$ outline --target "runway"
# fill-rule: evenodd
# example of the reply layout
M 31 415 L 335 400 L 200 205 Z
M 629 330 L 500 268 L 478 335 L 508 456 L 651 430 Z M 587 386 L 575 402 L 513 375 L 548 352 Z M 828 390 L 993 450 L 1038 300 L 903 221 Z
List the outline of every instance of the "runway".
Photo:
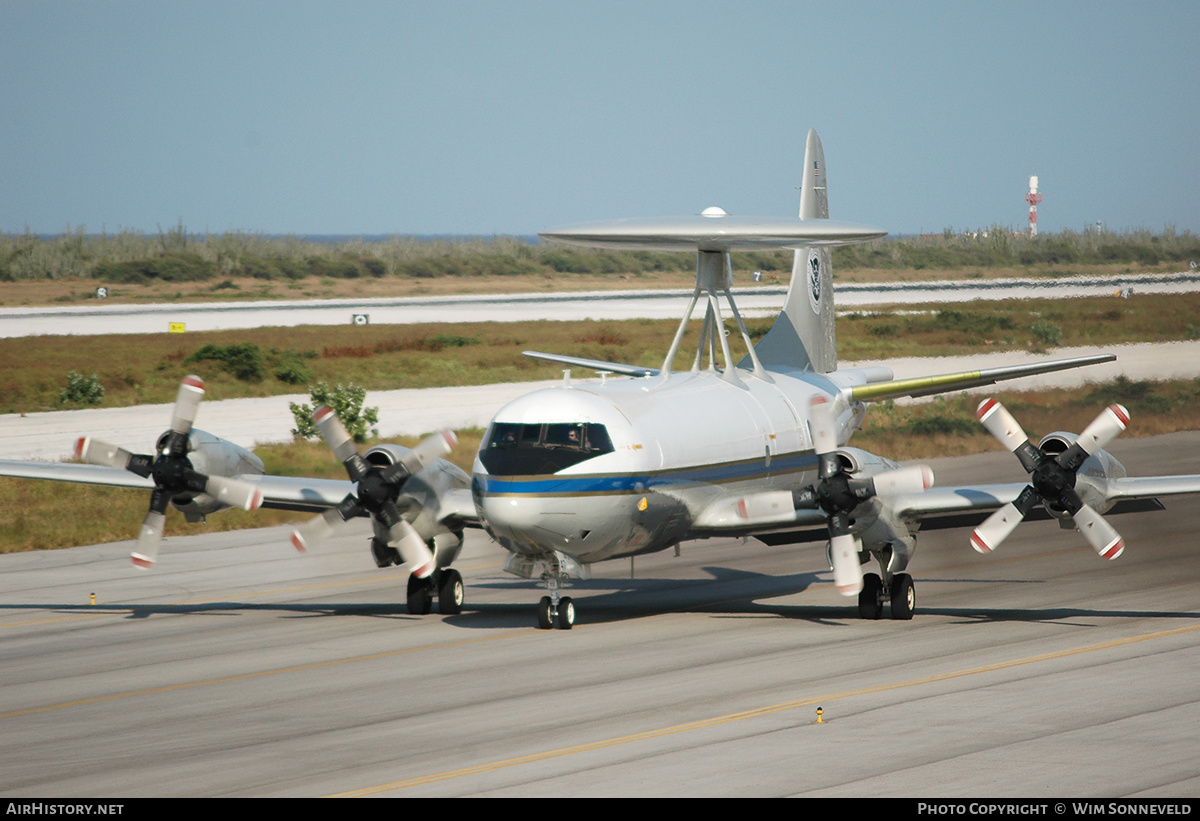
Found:
M 106 304 L 100 300 L 84 305 L 44 307 L 0 307 L 0 337 L 166 332 L 174 325 L 188 332 L 278 326 L 372 324 L 451 323 L 487 321 L 578 320 L 677 319 L 693 290 L 688 289 L 378 298 L 136 304 Z M 986 280 L 870 283 L 837 282 L 834 288 L 839 309 L 885 304 L 918 304 L 1030 298 L 1062 298 L 1112 295 L 1119 292 L 1178 293 L 1200 289 L 1200 274 L 1192 270 L 1168 274 L 1129 274 L 1110 277 L 1021 278 Z M 733 290 L 739 309 L 747 318 L 775 317 L 783 304 L 786 286 L 748 283 Z
M 1168 500 L 1168 511 L 1113 517 L 1129 546 L 1116 562 L 1103 562 L 1074 534 L 1046 522 L 1026 523 L 990 558 L 974 554 L 962 529 L 924 533 L 913 565 L 918 601 L 913 622 L 860 621 L 853 602 L 835 594 L 821 547 L 771 547 L 731 540 L 685 543 L 678 559 L 669 552 L 626 562 L 597 565 L 595 578 L 574 588 L 579 622 L 570 632 L 534 630 L 535 588 L 501 573 L 502 551 L 474 532 L 458 565 L 468 584 L 467 609 L 456 617 L 406 615 L 401 573 L 374 570 L 360 536 L 318 555 L 296 556 L 279 529 L 167 539 L 157 570 L 140 574 L 128 564 L 129 543 L 0 557 L 0 794 L 11 797 L 398 795 L 402 796 L 1199 796 L 1200 792 L 1200 704 L 1194 676 L 1200 656 L 1200 500 Z M 1200 472 L 1200 432 L 1115 442 L 1111 449 L 1134 474 Z M 1009 454 L 934 461 L 939 484 L 1020 478 L 1020 468 Z

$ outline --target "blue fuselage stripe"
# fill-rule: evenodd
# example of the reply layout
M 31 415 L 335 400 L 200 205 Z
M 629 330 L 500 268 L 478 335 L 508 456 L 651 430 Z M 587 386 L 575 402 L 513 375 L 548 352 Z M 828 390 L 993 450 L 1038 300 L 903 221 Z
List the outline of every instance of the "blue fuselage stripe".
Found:
M 561 474 L 531 477 L 494 476 L 477 473 L 474 477 L 477 489 L 488 495 L 571 495 L 635 493 L 663 486 L 713 484 L 766 479 L 784 474 L 815 470 L 818 462 L 815 453 L 809 452 L 772 457 L 769 468 L 763 459 L 649 472 L 638 474 Z

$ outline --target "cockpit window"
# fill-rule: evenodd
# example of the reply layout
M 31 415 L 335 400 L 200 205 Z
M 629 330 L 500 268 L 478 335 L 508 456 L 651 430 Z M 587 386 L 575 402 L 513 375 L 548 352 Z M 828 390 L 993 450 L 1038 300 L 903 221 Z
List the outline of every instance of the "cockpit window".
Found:
M 481 447 L 480 458 L 489 473 L 497 475 L 534 475 L 549 474 L 599 455 L 613 451 L 613 446 L 604 426 L 593 423 L 536 423 L 530 424 L 494 423 Z

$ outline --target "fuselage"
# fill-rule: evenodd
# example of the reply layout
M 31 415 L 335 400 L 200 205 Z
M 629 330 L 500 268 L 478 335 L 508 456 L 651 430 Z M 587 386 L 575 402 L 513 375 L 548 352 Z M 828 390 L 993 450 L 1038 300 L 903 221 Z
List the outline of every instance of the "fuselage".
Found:
M 833 396 L 838 390 L 826 377 L 814 373 L 773 374 L 770 383 L 740 372 L 739 382 L 728 381 L 713 370 L 644 378 L 621 379 L 565 385 L 528 394 L 503 407 L 494 418 L 475 462 L 472 486 L 476 509 L 487 531 L 508 550 L 533 558 L 559 551 L 585 563 L 663 549 L 690 536 L 697 517 L 709 504 L 742 492 L 793 489 L 812 483 L 817 465 L 806 415 L 813 395 Z

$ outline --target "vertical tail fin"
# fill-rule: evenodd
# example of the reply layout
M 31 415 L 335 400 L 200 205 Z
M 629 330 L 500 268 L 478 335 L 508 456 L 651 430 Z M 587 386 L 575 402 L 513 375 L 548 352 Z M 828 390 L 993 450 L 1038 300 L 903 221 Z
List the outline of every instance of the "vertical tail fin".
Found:
M 831 250 L 818 246 L 809 246 L 795 251 L 790 285 L 783 309 L 772 328 L 754 348 L 764 366 L 787 367 L 826 373 L 837 370 L 837 358 L 831 258 Z M 825 162 L 821 143 L 815 131 L 810 129 L 807 136 L 799 211 L 800 219 L 829 219 Z

